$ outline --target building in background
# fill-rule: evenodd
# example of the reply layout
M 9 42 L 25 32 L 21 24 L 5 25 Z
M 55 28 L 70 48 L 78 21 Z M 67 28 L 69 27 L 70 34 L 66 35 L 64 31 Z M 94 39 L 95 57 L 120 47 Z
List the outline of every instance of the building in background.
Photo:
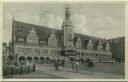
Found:
M 8 62 L 9 52 L 9 48 L 7 44 L 8 43 L 2 43 L 2 52 L 3 56 L 2 54 L 3 62 L 4 64 Z
M 6 55 L 7 53 L 7 43 L 2 43 L 2 51 L 3 55 Z
M 110 48 L 112 49 L 110 49 L 113 55 L 113 58 L 117 60 L 118 61 L 125 61 L 125 37 L 119 37 L 117 38 L 116 38 L 108 40 L 111 45 Z
M 120 57 L 120 58 L 123 56 L 119 56 L 120 54 L 117 55 L 117 48 L 115 52 L 115 47 L 117 44 L 118 43 L 114 44 L 113 41 L 114 40 L 107 40 L 90 36 L 85 35 L 76 33 L 74 33 L 74 27 L 71 20 L 70 19 L 71 17 L 69 8 L 66 8 L 65 13 L 65 19 L 62 26 L 62 30 L 55 29 L 46 27 L 22 22 L 14 20 L 13 22 L 13 26 L 12 26 L 14 31 L 13 35 L 14 41 L 14 53 L 18 55 L 17 56 L 18 60 L 22 59 L 23 60 L 40 60 L 44 59 L 48 60 L 54 58 L 66 57 L 69 58 L 79 58 L 79 59 L 83 58 L 85 59 L 90 58 L 94 60 L 96 59 L 98 60 L 102 59 L 109 60 L 107 59 L 117 58 L 117 59 Z M 120 53 L 124 54 L 123 50 L 125 49 L 120 49 L 124 46 L 122 45 L 124 41 L 120 40 L 118 44 L 118 49 Z

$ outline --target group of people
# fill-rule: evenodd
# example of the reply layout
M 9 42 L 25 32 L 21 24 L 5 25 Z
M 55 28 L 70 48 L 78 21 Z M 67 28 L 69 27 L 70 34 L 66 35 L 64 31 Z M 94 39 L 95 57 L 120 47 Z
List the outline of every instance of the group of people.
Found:
M 80 69 L 80 63 L 81 61 L 83 65 L 83 61 L 74 59 L 68 63 L 72 63 L 71 64 L 73 71 L 74 72 L 78 73 Z M 55 70 L 60 72 L 65 65 L 65 60 L 63 60 L 57 59 L 59 60 L 55 60 Z M 88 58 L 87 60 L 86 58 L 86 63 L 89 74 L 92 74 L 93 72 L 94 64 L 92 60 Z
M 79 60 L 74 60 L 70 63 L 72 64 L 73 72 L 79 72 Z
M 64 66 L 65 65 L 65 61 L 63 60 L 57 59 L 59 60 L 55 60 L 55 70 L 60 72 Z

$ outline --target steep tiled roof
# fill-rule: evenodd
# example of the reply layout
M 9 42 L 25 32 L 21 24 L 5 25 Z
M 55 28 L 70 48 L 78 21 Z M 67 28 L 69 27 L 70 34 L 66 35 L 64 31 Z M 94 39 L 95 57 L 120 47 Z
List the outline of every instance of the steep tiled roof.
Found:
M 17 38 L 20 37 L 24 39 L 26 43 L 26 39 L 28 34 L 31 29 L 32 31 L 32 26 L 34 28 L 37 34 L 37 36 L 38 36 L 40 41 L 46 41 L 47 42 L 49 36 L 52 31 L 54 31 L 60 47 L 61 46 L 63 45 L 63 31 L 61 30 L 50 28 L 42 26 L 31 24 L 18 21 L 14 21 L 14 23 L 13 27 L 15 28 L 16 42 L 18 42 Z M 102 43 L 104 49 L 106 45 L 106 40 L 99 38 L 85 35 L 76 33 L 74 33 L 74 45 L 79 35 L 80 39 L 81 37 L 82 44 L 82 48 L 84 48 L 84 49 L 88 47 L 86 46 L 90 38 L 91 38 L 92 41 L 94 46 L 94 50 L 96 50 L 99 42 L 100 40 L 103 44 Z M 19 35 L 19 31 L 18 28 L 20 28 L 21 34 L 22 35 Z
M 16 21 L 14 21 L 14 25 L 16 38 L 16 43 L 18 41 L 17 38 L 19 37 L 24 38 L 25 42 L 27 37 L 27 36 L 30 30 L 32 30 L 32 26 L 34 28 L 37 34 L 37 36 L 38 36 L 40 41 L 46 41 L 47 42 L 49 36 L 52 31 L 55 31 L 56 38 L 58 39 L 58 42 L 61 42 L 61 39 L 62 31 L 57 29 L 50 28 L 42 26 L 40 26 L 32 24 L 22 22 Z M 19 29 L 20 27 L 21 35 L 19 35 L 18 27 Z M 58 44 L 61 45 L 61 43 Z
M 81 39 L 83 46 L 82 44 L 82 48 L 87 48 L 87 46 L 86 46 L 88 43 L 91 37 L 92 43 L 93 41 L 93 46 L 94 50 L 96 50 L 99 43 L 99 41 L 100 41 L 105 44 L 107 41 L 104 39 L 99 38 L 91 36 L 81 34 L 75 33 L 74 36 L 76 38 L 79 36 Z M 101 44 L 103 45 L 103 49 L 106 45 Z

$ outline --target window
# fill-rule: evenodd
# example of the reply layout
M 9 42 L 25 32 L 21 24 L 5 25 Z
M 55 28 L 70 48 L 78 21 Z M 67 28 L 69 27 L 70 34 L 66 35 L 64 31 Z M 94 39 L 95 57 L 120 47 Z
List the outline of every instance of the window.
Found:
M 96 53 L 95 56 L 96 58 Z
M 32 52 L 31 48 L 27 48 L 25 49 L 26 53 L 31 53 Z
M 80 52 L 77 52 L 77 55 L 80 55 Z
M 90 53 L 91 58 L 92 57 L 92 53 Z
M 58 55 L 60 52 L 60 50 L 57 50 Z
M 86 52 L 84 52 L 85 57 L 86 56 Z
M 109 57 L 111 58 L 112 56 L 110 53 Z
M 28 43 L 37 44 L 39 43 L 39 38 L 36 34 L 35 30 L 34 29 L 30 31 L 27 37 L 27 41 Z
M 69 34 L 69 41 L 72 41 L 72 34 Z
M 58 51 L 54 50 L 54 54 L 57 54 L 57 52 Z
M 101 55 L 97 54 L 97 58 L 98 57 Z
M 44 54 L 48 54 L 48 49 L 44 49 Z
M 50 33 L 50 37 L 48 39 L 48 45 L 51 46 L 58 46 L 55 34 L 54 33 L 53 31 L 51 35 Z
M 86 52 L 86 56 L 89 56 L 88 52 L 87 54 Z
M 108 54 L 106 54 L 106 57 L 108 57 Z
M 82 52 L 81 53 L 84 57 L 84 52 Z
M 22 53 L 24 53 L 25 49 L 24 51 L 24 48 L 20 47 L 17 47 L 17 52 Z
M 34 49 L 34 53 L 40 54 L 40 49 Z
M 92 53 L 92 57 L 96 56 L 94 55 L 96 54 Z
M 54 54 L 54 50 L 51 50 L 51 54 Z
M 21 27 L 19 26 L 17 26 L 18 31 L 22 30 L 21 29 Z
M 102 57 L 102 54 L 100 54 L 100 57 Z
M 103 57 L 105 57 L 105 54 L 103 54 Z

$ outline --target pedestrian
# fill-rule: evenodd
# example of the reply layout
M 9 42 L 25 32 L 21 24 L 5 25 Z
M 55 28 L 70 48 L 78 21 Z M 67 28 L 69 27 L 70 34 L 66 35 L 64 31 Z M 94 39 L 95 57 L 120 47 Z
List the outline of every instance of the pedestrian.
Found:
M 62 62 L 60 58 L 58 61 L 58 71 L 60 72 L 62 69 Z
M 91 61 L 90 57 L 89 59 L 88 57 L 86 60 L 86 63 L 90 63 L 88 62 Z
M 58 68 L 59 73 L 62 69 L 62 63 L 59 63 Z
M 13 66 L 10 66 L 11 72 L 11 77 L 15 76 L 14 75 L 14 71 L 15 71 Z
M 35 64 L 34 62 L 33 67 L 33 71 L 36 71 Z
M 81 63 L 83 64 L 84 63 L 84 59 L 82 57 L 81 59 Z
M 58 71 L 58 62 L 59 61 L 55 60 L 55 65 L 54 63 L 55 67 L 55 70 Z
M 29 66 L 30 68 L 30 62 L 28 60 L 26 63 L 27 71 L 28 74 L 30 70 Z
M 77 59 L 75 62 L 75 68 L 76 72 L 79 72 L 79 61 Z
M 73 71 L 74 73 L 75 71 L 75 60 L 72 60 L 71 63 Z
M 23 65 L 20 65 L 20 75 L 23 74 Z
M 62 66 L 63 68 L 65 65 L 65 60 L 61 60 Z
M 92 74 L 94 70 L 93 71 L 94 65 L 94 64 L 92 60 L 91 59 L 88 63 L 88 66 L 87 64 L 89 74 Z

